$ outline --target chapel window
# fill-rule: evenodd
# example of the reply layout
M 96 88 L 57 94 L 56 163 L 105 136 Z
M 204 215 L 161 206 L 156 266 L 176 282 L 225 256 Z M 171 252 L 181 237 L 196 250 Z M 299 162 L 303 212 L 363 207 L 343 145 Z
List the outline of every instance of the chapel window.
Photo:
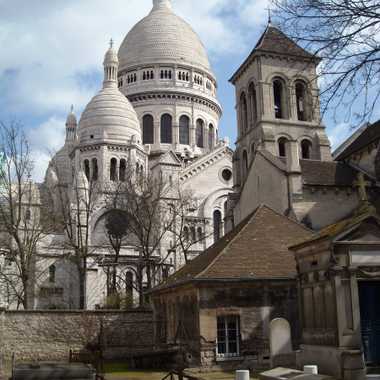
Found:
M 240 325 L 239 316 L 233 315 L 235 316 L 217 316 L 217 357 L 235 357 L 239 356 L 240 352 Z
M 281 157 L 285 158 L 287 155 L 287 150 L 288 140 L 285 138 L 280 138 L 278 141 L 278 147 L 279 157 Z
M 126 161 L 125 159 L 121 159 L 120 161 L 119 172 L 119 179 L 121 182 L 125 182 L 126 178 Z
M 309 159 L 311 158 L 312 144 L 310 141 L 305 139 L 301 143 L 301 155 L 302 159 Z
M 116 158 L 112 158 L 110 162 L 110 180 L 113 181 L 117 181 L 117 162 Z
M 287 117 L 286 106 L 285 86 L 283 80 L 280 78 L 275 78 L 273 82 L 273 94 L 274 104 L 275 118 L 280 119 L 286 119 Z
M 168 114 L 164 114 L 161 118 L 161 126 L 160 130 L 161 138 L 161 143 L 166 144 L 171 144 L 172 142 L 172 116 Z
M 307 88 L 305 83 L 301 81 L 297 81 L 295 86 L 296 98 L 297 114 L 298 120 L 303 121 L 307 121 L 308 119 L 308 115 L 307 94 Z
M 86 159 L 84 162 L 85 175 L 88 181 L 90 180 L 90 165 L 89 160 Z
M 221 238 L 222 232 L 222 215 L 220 211 L 219 210 L 215 210 L 213 214 L 214 233 L 214 242 L 216 242 Z
M 201 148 L 205 147 L 204 146 L 204 122 L 202 119 L 198 119 L 196 123 L 196 145 Z
M 51 283 L 55 283 L 56 279 L 56 267 L 53 263 L 53 265 L 49 266 L 49 282 Z
M 183 116 L 180 117 L 179 122 L 179 143 L 185 145 L 189 145 L 190 124 L 190 120 L 188 116 L 183 115 Z
M 125 284 L 126 296 L 126 300 L 127 304 L 131 305 L 132 307 L 133 303 L 133 272 L 129 271 L 125 273 Z
M 214 147 L 215 143 L 215 137 L 214 126 L 211 124 L 209 124 L 208 133 L 208 140 L 209 148 L 211 151 Z
M 254 83 L 251 83 L 249 87 L 249 99 L 250 115 L 250 119 L 251 125 L 254 125 L 257 119 L 257 103 L 256 92 Z
M 93 181 L 97 181 L 98 179 L 98 165 L 97 160 L 98 159 L 94 158 L 92 160 L 92 179 Z
M 143 118 L 143 144 L 153 144 L 154 142 L 154 120 L 152 115 L 145 115 Z

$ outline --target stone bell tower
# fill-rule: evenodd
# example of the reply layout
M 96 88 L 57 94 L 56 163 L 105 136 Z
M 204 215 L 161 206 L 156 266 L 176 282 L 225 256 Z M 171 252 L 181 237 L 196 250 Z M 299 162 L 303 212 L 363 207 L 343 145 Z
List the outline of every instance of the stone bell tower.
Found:
M 247 176 L 249 167 L 257 149 L 263 149 L 285 161 L 289 172 L 296 178 L 300 170 L 300 159 L 328 161 L 332 159 L 329 141 L 325 132 L 325 127 L 321 121 L 319 97 L 316 69 L 320 59 L 306 51 L 269 23 L 266 29 L 253 50 L 249 56 L 230 80 L 236 90 L 236 101 L 238 132 L 237 147 L 234 166 L 235 170 L 235 188 L 240 188 Z M 294 187 L 293 193 L 297 193 L 297 187 L 301 185 L 300 178 L 292 183 Z

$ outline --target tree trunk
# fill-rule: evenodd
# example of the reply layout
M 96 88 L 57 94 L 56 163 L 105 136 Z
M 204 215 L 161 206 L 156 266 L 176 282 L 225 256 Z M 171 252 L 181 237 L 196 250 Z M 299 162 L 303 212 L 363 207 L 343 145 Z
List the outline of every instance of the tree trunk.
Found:
M 87 268 L 87 264 L 86 259 L 83 259 L 82 265 L 79 265 L 78 269 L 79 283 L 79 307 L 82 311 L 86 309 L 86 282 Z

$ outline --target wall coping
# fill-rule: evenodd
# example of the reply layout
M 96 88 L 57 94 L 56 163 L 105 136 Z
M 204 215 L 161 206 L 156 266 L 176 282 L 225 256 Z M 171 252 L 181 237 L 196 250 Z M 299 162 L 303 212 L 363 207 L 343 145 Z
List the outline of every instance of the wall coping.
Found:
M 126 310 L 128 311 L 122 310 L 0 310 L 0 313 L 11 314 L 49 314 L 53 315 L 55 314 L 68 315 L 72 314 L 73 315 L 77 314 L 78 315 L 91 315 L 114 314 L 120 315 L 131 314 L 153 314 L 153 310 L 141 310 L 135 309 L 137 310 Z

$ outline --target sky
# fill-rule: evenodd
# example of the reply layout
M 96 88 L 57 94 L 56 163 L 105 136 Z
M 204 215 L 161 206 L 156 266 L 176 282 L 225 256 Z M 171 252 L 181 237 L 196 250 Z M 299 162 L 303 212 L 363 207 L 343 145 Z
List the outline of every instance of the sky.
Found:
M 34 179 L 42 182 L 52 151 L 58 150 L 64 144 L 65 120 L 72 104 L 78 118 L 86 105 L 101 87 L 103 71 L 102 60 L 112 37 L 117 48 L 130 29 L 149 12 L 152 6 L 152 0 L 0 0 L 0 120 L 6 123 L 16 119 L 25 126 L 35 162 Z M 189 22 L 200 37 L 206 48 L 219 85 L 218 96 L 224 111 L 220 126 L 220 137 L 228 137 L 233 148 L 236 137 L 235 88 L 227 81 L 252 50 L 267 24 L 268 0 L 172 0 L 174 11 Z M 344 123 L 338 124 L 326 120 L 332 145 L 336 146 L 352 132 Z

